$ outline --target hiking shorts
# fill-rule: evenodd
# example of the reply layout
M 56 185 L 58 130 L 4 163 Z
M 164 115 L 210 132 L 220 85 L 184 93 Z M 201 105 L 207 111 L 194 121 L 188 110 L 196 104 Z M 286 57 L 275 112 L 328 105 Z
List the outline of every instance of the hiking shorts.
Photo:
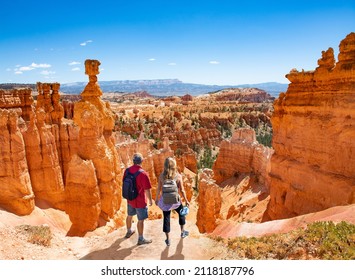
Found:
M 132 207 L 128 202 L 127 205 L 127 212 L 129 216 L 132 216 L 137 215 L 138 220 L 144 220 L 148 218 L 148 207 L 142 208 L 136 208 Z

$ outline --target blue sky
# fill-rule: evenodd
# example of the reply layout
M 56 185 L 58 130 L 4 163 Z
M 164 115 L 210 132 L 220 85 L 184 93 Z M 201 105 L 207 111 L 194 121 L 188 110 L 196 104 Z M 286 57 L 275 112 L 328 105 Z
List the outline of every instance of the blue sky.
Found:
M 224 85 L 234 85 L 248 83 L 274 82 L 289 83 L 284 76 L 293 68 L 311 70 L 315 68 L 323 50 L 333 47 L 337 56 L 339 43 L 348 34 L 355 31 L 355 0 L 321 1 L 231 1 L 227 0 L 209 1 L 174 1 L 134 1 L 109 0 L 93 1 L 32 1 L 13 0 L 2 2 L 0 13 L 0 83 L 13 82 L 34 83 L 38 81 L 49 82 L 56 81 L 62 83 L 88 80 L 84 73 L 84 61 L 88 58 L 101 60 L 99 81 L 176 78 L 185 82 Z

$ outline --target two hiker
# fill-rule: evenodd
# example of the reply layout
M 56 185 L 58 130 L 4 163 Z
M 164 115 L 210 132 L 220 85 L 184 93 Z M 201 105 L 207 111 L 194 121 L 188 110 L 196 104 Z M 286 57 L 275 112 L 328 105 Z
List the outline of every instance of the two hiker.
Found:
M 127 232 L 125 237 L 128 238 L 132 236 L 136 231 L 132 228 L 132 220 L 133 216 L 137 215 L 138 221 L 137 225 L 138 235 L 138 241 L 137 245 L 150 244 L 152 240 L 144 238 L 143 234 L 144 228 L 144 221 L 148 216 L 147 200 L 149 200 L 149 206 L 152 206 L 151 185 L 148 174 L 142 169 L 143 156 L 139 153 L 133 155 L 133 165 L 126 169 L 123 178 L 123 195 L 127 200 L 127 214 L 126 222 Z M 160 174 L 159 179 L 155 202 L 163 211 L 163 231 L 166 236 L 165 244 L 170 247 L 170 240 L 169 236 L 170 230 L 170 218 L 171 210 L 175 210 L 179 215 L 179 222 L 181 230 L 181 237 L 184 238 L 190 234 L 184 228 L 186 221 L 185 217 L 186 213 L 186 207 L 184 210 L 180 198 L 179 191 L 186 202 L 186 206 L 190 206 L 183 186 L 182 177 L 177 171 L 176 161 L 173 158 L 167 157 L 164 163 L 164 171 Z M 133 194 L 133 190 L 128 193 L 126 189 L 133 189 L 136 185 L 137 194 Z M 169 188 L 169 193 L 167 196 L 165 190 Z

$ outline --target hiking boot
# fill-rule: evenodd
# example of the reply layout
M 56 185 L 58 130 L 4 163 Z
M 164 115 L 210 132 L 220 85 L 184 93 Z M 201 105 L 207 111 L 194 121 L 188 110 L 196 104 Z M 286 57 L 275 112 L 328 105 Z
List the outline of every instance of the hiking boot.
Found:
M 188 236 L 189 234 L 189 232 L 185 230 L 181 233 L 181 238 L 184 238 Z
M 137 245 L 141 245 L 148 244 L 152 243 L 152 240 L 148 239 L 139 239 Z
M 167 246 L 170 246 L 170 240 L 168 239 L 166 239 L 165 242 Z
M 135 232 L 135 230 L 130 230 L 129 232 L 128 230 L 125 236 L 125 238 L 130 238 Z

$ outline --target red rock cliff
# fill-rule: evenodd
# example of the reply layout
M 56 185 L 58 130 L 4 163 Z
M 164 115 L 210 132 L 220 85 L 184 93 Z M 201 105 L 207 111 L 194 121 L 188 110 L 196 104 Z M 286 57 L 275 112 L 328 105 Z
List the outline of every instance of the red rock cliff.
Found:
M 253 129 L 242 128 L 235 131 L 231 139 L 222 141 L 218 156 L 213 166 L 214 178 L 217 184 L 223 183 L 221 182 L 232 177 L 238 173 L 248 173 L 252 172 L 258 176 L 259 180 L 263 183 L 268 184 L 268 173 L 270 169 L 270 161 L 273 150 L 258 143 Z
M 291 82 L 286 93 L 282 93 L 274 104 L 274 113 L 272 117 L 274 154 L 271 163 L 271 177 L 270 202 L 268 206 L 267 213 L 271 219 L 280 219 L 322 210 L 330 207 L 355 203 L 355 159 L 354 155 L 355 145 L 355 33 L 350 33 L 339 45 L 340 52 L 336 64 L 332 48 L 322 52 L 322 58 L 318 60 L 318 66 L 315 71 L 308 72 L 293 70 L 286 76 Z

